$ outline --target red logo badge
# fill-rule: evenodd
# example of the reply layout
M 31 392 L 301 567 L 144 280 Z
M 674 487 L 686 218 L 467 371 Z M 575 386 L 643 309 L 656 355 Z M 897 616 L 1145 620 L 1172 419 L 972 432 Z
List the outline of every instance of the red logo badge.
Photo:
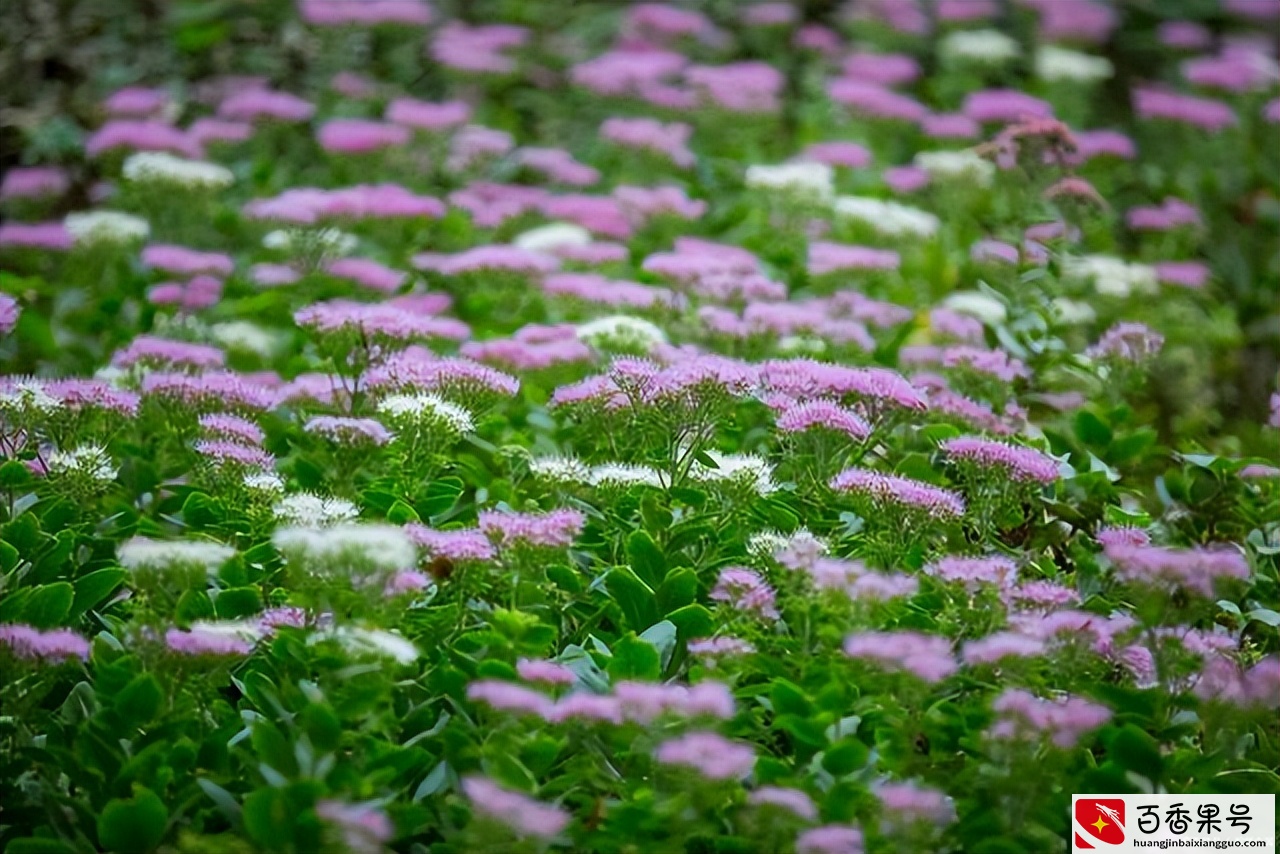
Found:
M 1076 848 L 1089 849 L 1096 847 L 1089 843 L 1094 840 L 1110 845 L 1119 845 L 1125 842 L 1125 802 L 1121 799 L 1081 799 L 1075 802 L 1074 815 L 1078 827 L 1090 836 L 1083 838 L 1080 832 L 1075 833 Z

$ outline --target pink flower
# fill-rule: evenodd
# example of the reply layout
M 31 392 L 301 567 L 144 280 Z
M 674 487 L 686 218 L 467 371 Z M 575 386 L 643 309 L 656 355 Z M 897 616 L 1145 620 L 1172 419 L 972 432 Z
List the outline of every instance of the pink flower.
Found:
M 21 307 L 15 297 L 0 293 L 0 335 L 7 335 L 15 328 L 22 311 Z
M 257 424 L 247 419 L 227 413 L 209 413 L 199 417 L 198 422 L 200 427 L 208 434 L 218 438 L 254 445 L 261 445 L 265 440 L 265 433 Z
M 169 93 L 165 89 L 140 87 L 126 87 L 115 92 L 103 102 L 103 108 L 109 115 L 145 118 L 151 117 L 163 111 L 170 101 Z
M 1244 556 L 1237 548 L 1221 547 L 1209 547 L 1178 550 L 1149 545 L 1132 545 L 1118 543 L 1104 547 L 1104 554 L 1112 563 L 1117 577 L 1124 581 L 1140 584 L 1174 585 L 1210 597 L 1214 595 L 1216 586 L 1224 580 L 1248 581 L 1252 573 Z
M 1095 345 L 1091 346 L 1086 352 L 1091 358 L 1102 360 L 1106 359 L 1137 364 L 1148 362 L 1156 356 L 1163 347 L 1165 337 L 1144 324 L 1135 322 L 1120 322 L 1109 328 Z
M 955 820 L 956 816 L 955 808 L 951 798 L 942 791 L 908 782 L 904 783 L 885 782 L 873 789 L 887 815 L 887 823 L 891 825 L 908 824 L 921 821 L 943 826 Z
M 816 400 L 792 406 L 782 412 L 776 420 L 777 428 L 783 432 L 801 432 L 819 428 L 839 433 L 857 441 L 865 440 L 870 434 L 870 426 L 856 413 L 827 400 Z
M 570 815 L 560 808 L 546 805 L 524 795 L 504 789 L 486 778 L 469 775 L 462 780 L 463 791 L 470 801 L 475 812 L 506 826 L 518 836 L 549 840 L 560 834 L 570 823 Z
M 421 348 L 412 346 L 385 359 L 382 364 L 367 371 L 364 380 L 370 388 L 408 388 L 425 391 L 436 391 L 468 397 L 512 397 L 519 391 L 520 383 L 516 378 L 474 361 L 458 358 L 441 358 Z
M 199 369 L 221 367 L 225 362 L 225 356 L 222 350 L 213 346 L 166 339 L 143 335 L 136 338 L 124 350 L 118 351 L 112 356 L 111 364 L 118 367 L 127 368 L 142 364 L 161 367 L 187 367 Z
M 1210 274 L 1208 266 L 1201 262 L 1193 261 L 1167 261 L 1154 264 L 1157 277 L 1161 283 L 1197 290 L 1204 288 L 1208 281 Z
M 360 445 L 384 445 L 392 439 L 391 433 L 379 422 L 373 419 L 330 416 L 317 416 L 308 420 L 304 426 L 306 432 L 321 435 L 335 442 L 349 446 Z
M 544 513 L 518 513 L 506 511 L 480 511 L 479 516 L 479 528 L 495 542 L 508 547 L 517 543 L 535 546 L 562 548 L 571 545 L 585 524 L 585 516 L 577 510 L 562 508 Z
M 837 825 L 825 825 L 806 830 L 796 838 L 795 847 L 796 854 L 863 854 L 864 850 L 863 836 L 859 828 Z
M 853 78 L 836 78 L 827 84 L 828 93 L 833 100 L 871 118 L 919 122 L 928 115 L 928 109 L 917 100 L 875 83 Z
M 958 113 L 952 114 L 928 114 L 923 116 L 918 120 L 923 134 L 931 139 L 960 140 L 976 139 L 982 131 L 978 122 L 966 115 Z
M 399 98 L 389 102 L 385 115 L 386 120 L 392 123 L 420 130 L 433 131 L 441 131 L 465 124 L 470 119 L 472 111 L 469 105 L 460 101 L 433 103 L 406 98 Z
M 496 710 L 535 716 L 546 718 L 551 714 L 554 704 L 550 698 L 539 692 L 513 683 L 496 680 L 480 680 L 469 683 L 467 687 L 467 698 L 472 702 L 485 704 Z
M 456 171 L 464 171 L 483 159 L 505 155 L 515 147 L 514 139 L 508 134 L 502 131 L 477 125 L 467 125 L 456 132 L 451 141 L 450 152 L 446 162 L 447 167 Z
M 694 128 L 686 123 L 663 123 L 648 117 L 630 118 L 615 117 L 607 119 L 600 127 L 601 138 L 629 148 L 646 150 L 663 156 L 677 166 L 686 168 L 694 164 L 694 156 L 687 146 Z
M 713 732 L 694 732 L 660 743 L 655 755 L 658 763 L 690 768 L 705 777 L 715 780 L 740 779 L 750 773 L 755 765 L 756 757 L 753 749 L 749 746 L 730 741 Z
M 1030 581 L 1019 585 L 1011 590 L 1006 591 L 1007 597 L 1013 603 L 1052 610 L 1068 605 L 1078 604 L 1080 600 L 1079 594 L 1073 589 L 1048 581 Z
M 195 121 L 188 129 L 188 135 L 196 144 L 202 146 L 212 142 L 225 142 L 230 143 L 247 141 L 252 135 L 254 130 L 249 123 L 228 121 L 212 118 L 203 118 Z
M 304 21 L 315 26 L 336 26 L 349 25 L 372 26 L 384 24 L 399 24 L 409 26 L 425 26 L 433 20 L 433 12 L 426 0 L 299 0 L 299 10 Z
M 963 499 L 956 493 L 906 477 L 885 474 L 865 469 L 851 468 L 842 472 L 831 481 L 830 487 L 836 491 L 857 493 L 879 503 L 920 510 L 934 519 L 958 518 L 966 513 Z
M 858 169 L 868 167 L 872 161 L 872 155 L 866 148 L 856 143 L 840 141 L 811 143 L 797 156 L 800 161 L 823 163 L 831 166 Z
M 88 156 L 95 158 L 108 151 L 119 148 L 135 151 L 167 151 L 198 159 L 202 154 L 200 147 L 186 132 L 169 124 L 153 120 L 114 119 L 106 123 L 86 140 L 85 151 Z
M 988 732 L 989 736 L 997 740 L 1046 738 L 1059 748 L 1068 749 L 1077 745 L 1085 735 L 1107 723 L 1112 717 L 1111 711 L 1105 707 L 1071 695 L 1063 695 L 1054 699 L 1041 699 L 1021 689 L 1009 688 L 996 698 L 992 706 L 998 720 Z
M 4 200 L 20 198 L 35 199 L 62 195 L 70 188 L 70 179 L 66 171 L 55 167 L 17 167 L 9 170 L 0 182 L 0 200 Z
M 341 835 L 345 849 L 352 854 L 378 854 L 385 850 L 383 846 L 394 837 L 394 826 L 382 810 L 372 805 L 343 803 L 332 799 L 326 799 L 316 802 L 315 811 L 318 817 L 334 825 Z M 372 5 L 364 2 L 355 5 Z M 334 1 L 326 0 L 326 4 Z
M 1203 700 L 1229 704 L 1241 708 L 1274 709 L 1275 698 L 1280 695 L 1280 657 L 1270 656 L 1247 670 L 1242 669 L 1230 659 L 1219 657 L 1207 658 L 1194 688 L 1194 693 Z
M 0 247 L 21 247 L 65 251 L 73 247 L 73 239 L 61 221 L 30 224 L 8 222 L 0 224 Z
M 89 642 L 78 633 L 65 629 L 42 630 L 23 624 L 0 625 L 0 646 L 7 647 L 12 655 L 27 660 L 39 660 L 46 663 L 60 662 L 75 658 L 87 662 L 90 650 Z
M 1136 89 L 1133 94 L 1134 108 L 1139 117 L 1145 119 L 1162 119 L 1182 123 L 1212 131 L 1218 131 L 1238 123 L 1237 116 L 1230 106 L 1220 101 L 1154 89 Z
M 817 808 L 808 794 L 798 789 L 769 786 L 765 786 L 750 793 L 747 798 L 748 803 L 757 806 L 769 806 L 778 807 L 805 821 L 816 820 L 818 813 Z
M 1020 91 L 1007 89 L 993 89 L 973 92 L 966 96 L 962 108 L 963 114 L 979 123 L 1014 123 L 1032 119 L 1046 119 L 1052 117 L 1053 113 L 1052 107 L 1046 102 Z
M 359 119 L 332 119 L 322 124 L 317 133 L 317 140 L 322 148 L 330 153 L 358 154 L 406 144 L 410 138 L 409 131 L 398 125 Z
M 776 620 L 779 616 L 775 603 L 776 594 L 760 574 L 742 567 L 730 567 L 720 571 L 716 584 L 708 596 L 713 600 L 724 602 L 741 611 Z
M 157 372 L 144 376 L 141 385 L 143 396 L 156 396 L 172 398 L 196 405 L 214 404 L 221 408 L 237 408 L 241 410 L 265 410 L 273 405 L 275 397 L 269 389 L 246 380 L 243 376 L 228 372 L 209 372 L 197 375 Z
M 675 307 L 683 302 L 680 296 L 665 288 L 628 281 L 613 280 L 597 274 L 587 273 L 559 273 L 544 277 L 541 287 L 548 294 L 576 298 L 587 302 L 614 307 L 640 308 Z
M 501 52 L 506 49 L 519 46 L 527 40 L 528 31 L 521 27 L 501 24 L 470 26 L 460 21 L 451 20 L 438 30 L 430 43 L 430 51 L 433 59 L 453 70 L 470 73 L 506 74 L 516 70 L 516 61 Z
M 273 91 L 265 88 L 251 88 L 231 95 L 220 104 L 217 111 L 220 118 L 250 122 L 266 119 L 288 122 L 300 122 L 309 120 L 314 114 L 316 108 L 311 103 L 289 93 Z
M 888 670 L 906 671 L 928 683 L 938 682 L 953 674 L 958 668 L 951 650 L 951 644 L 948 638 L 909 631 L 877 632 L 867 631 L 846 636 L 843 647 L 845 654 L 852 658 L 869 660 Z
M 1162 22 L 1157 29 L 1158 38 L 1162 44 L 1169 47 L 1185 49 L 1198 49 L 1210 47 L 1212 41 L 1212 35 L 1206 28 L 1192 21 L 1176 20 Z
M 231 465 L 253 469 L 273 470 L 275 463 L 274 456 L 259 448 L 251 447 L 231 441 L 211 440 L 197 441 L 193 448 L 215 466 Z
M 408 278 L 407 274 L 391 268 L 370 259 L 360 258 L 342 258 L 329 262 L 325 267 L 326 272 L 333 276 L 351 280 L 364 287 L 385 293 L 393 293 L 401 288 Z
M 1057 461 L 1038 451 L 1027 447 L 990 440 L 975 436 L 961 436 L 944 441 L 940 447 L 951 459 L 967 461 L 984 467 L 999 469 L 1002 474 L 1020 482 L 1053 483 L 1059 476 Z
M 1013 561 L 1000 557 L 987 557 L 969 558 L 957 556 L 948 556 L 926 566 L 924 572 L 945 582 L 963 584 L 968 590 L 977 590 L 982 585 L 992 585 L 999 588 L 1007 588 L 1016 580 L 1017 568 Z
M 879 53 L 863 51 L 852 52 L 843 62 L 842 71 L 845 76 L 883 86 L 898 86 L 912 83 L 921 75 L 920 64 L 910 55 L 898 53 Z
M 755 647 L 750 643 L 734 637 L 722 636 L 706 639 L 693 639 L 688 642 L 688 651 L 690 655 L 702 657 L 713 657 L 751 654 L 755 652 Z
M 808 271 L 810 276 L 817 276 L 853 270 L 898 270 L 902 259 L 897 251 L 877 249 L 869 247 L 817 241 L 809 244 Z
M 357 331 L 365 336 L 401 341 L 439 339 L 462 340 L 470 336 L 469 326 L 455 319 L 415 313 L 389 303 L 360 303 L 344 300 L 332 300 L 307 306 L 294 313 L 294 318 L 297 325 L 322 332 L 336 332 L 342 330 Z
M 415 523 L 404 525 L 404 530 L 411 540 L 430 557 L 442 557 L 454 562 L 471 561 L 488 561 L 496 557 L 493 546 L 485 534 L 477 529 L 434 530 Z
M 150 244 L 141 251 L 141 260 L 146 266 L 176 275 L 194 275 L 202 273 L 216 274 L 224 277 L 232 274 L 234 267 L 233 261 L 230 256 L 223 253 L 205 252 L 171 244 Z
M 551 723 L 563 723 L 567 721 L 579 721 L 602 722 L 620 726 L 623 722 L 621 703 L 617 697 L 578 692 L 564 696 L 557 701 L 546 720 Z
M 240 636 L 198 628 L 187 631 L 173 628 L 165 633 L 165 645 L 171 651 L 180 655 L 195 657 L 218 657 L 247 656 L 253 652 L 254 643 Z
M 522 658 L 517 663 L 517 672 L 521 679 L 532 682 L 540 682 L 552 685 L 572 685 L 576 680 L 574 672 L 563 665 L 544 660 L 535 660 Z
M 772 113 L 778 109 L 780 96 L 785 81 L 783 75 L 773 66 L 757 61 L 744 61 L 717 66 L 692 66 L 686 69 L 684 75 L 686 82 L 702 95 L 703 99 L 713 105 L 733 112 L 750 113 Z
M 1042 640 L 1015 632 L 997 632 L 982 638 L 966 642 L 962 649 L 961 658 L 966 665 L 972 666 L 984 664 L 993 664 L 1010 657 L 1034 657 L 1046 654 L 1048 650 L 1046 643 Z

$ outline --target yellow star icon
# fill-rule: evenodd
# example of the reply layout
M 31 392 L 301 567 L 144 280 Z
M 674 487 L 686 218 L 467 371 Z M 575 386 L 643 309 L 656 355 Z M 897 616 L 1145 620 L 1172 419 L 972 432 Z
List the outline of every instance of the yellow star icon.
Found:
M 1110 825 L 1106 822 L 1105 822 L 1100 814 L 1099 815 L 1097 821 L 1090 826 L 1096 827 L 1099 832 L 1105 827 Z

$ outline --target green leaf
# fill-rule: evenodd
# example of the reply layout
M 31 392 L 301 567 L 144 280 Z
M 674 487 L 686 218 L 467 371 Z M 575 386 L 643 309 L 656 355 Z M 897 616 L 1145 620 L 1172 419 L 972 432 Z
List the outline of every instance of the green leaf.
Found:
M 244 799 L 242 815 L 246 832 L 251 839 L 267 851 L 279 851 L 289 846 L 294 834 L 294 814 L 283 791 L 272 788 L 264 788 L 252 792 Z
M 613 655 L 608 664 L 608 672 L 613 682 L 623 680 L 656 681 L 661 675 L 661 663 L 659 651 L 652 643 L 638 637 L 633 633 L 629 633 L 614 644 L 612 648 Z
M 21 839 L 12 839 L 6 846 L 4 850 L 5 854 L 73 854 L 73 849 L 58 839 L 39 837 L 29 837 Z
M 1159 782 L 1163 772 L 1163 762 L 1158 743 L 1151 735 L 1133 724 L 1126 724 L 1113 735 L 1108 745 L 1109 758 L 1121 767 L 1145 776 L 1153 782 Z
M 143 673 L 133 678 L 115 697 L 114 707 L 125 723 L 131 726 L 139 727 L 153 720 L 159 712 L 164 699 L 161 687 L 155 676 L 149 673 Z
M 1078 439 L 1085 444 L 1096 447 L 1105 448 L 1111 443 L 1113 435 L 1111 428 L 1094 413 L 1086 409 L 1081 409 L 1076 414 L 1074 421 L 1074 430 Z
M 107 804 L 96 822 L 99 841 L 103 848 L 117 854 L 147 854 L 157 848 L 164 837 L 169 818 L 168 810 L 157 795 L 144 787 L 136 786 L 133 799 L 128 800 L 114 799 Z
M 215 525 L 221 522 L 225 516 L 225 512 L 219 502 L 207 495 L 199 492 L 193 492 L 187 498 L 182 507 L 182 519 L 190 526 L 194 528 L 201 528 Z
M 869 753 L 867 746 L 857 739 L 851 738 L 842 741 L 827 750 L 823 756 L 821 764 L 824 769 L 833 775 L 838 777 L 848 774 L 865 767 Z
M 402 525 L 412 522 L 420 522 L 421 520 L 417 512 L 408 504 L 400 500 L 396 500 L 392 505 L 387 512 L 387 521 L 396 525 Z
M 8 572 L 17 566 L 20 559 L 20 555 L 16 547 L 7 541 L 0 539 L 0 572 Z
M 74 599 L 74 588 L 68 582 L 59 582 L 52 584 L 42 585 L 33 589 L 24 607 L 24 621 L 37 628 L 46 629 L 60 626 L 70 613 Z
M 666 619 L 646 629 L 639 637 L 643 640 L 653 645 L 659 653 L 661 669 L 665 671 L 670 663 L 675 647 L 678 633 L 675 625 Z
M 21 462 L 17 460 L 9 460 L 0 465 L 0 488 L 9 489 L 15 489 L 31 481 L 33 476 L 30 470 Z
M 127 576 L 127 571 L 116 567 L 109 567 L 86 574 L 74 582 L 74 597 L 69 616 L 74 619 L 103 602 L 123 583 Z
M 641 515 L 647 530 L 654 532 L 665 531 L 672 525 L 673 517 L 669 509 L 664 506 L 656 496 L 648 494 L 641 500 Z
M 691 639 L 710 636 L 714 630 L 715 622 L 711 613 L 703 605 L 694 603 L 675 610 L 664 616 L 677 627 L 680 640 L 687 643 Z
M 1260 622 L 1272 627 L 1280 627 L 1280 614 L 1273 610 L 1260 608 L 1250 611 L 1246 615 L 1249 620 Z
M 175 616 L 178 623 L 185 626 L 197 620 L 210 619 L 216 616 L 214 606 L 205 590 L 194 590 L 188 589 L 180 596 L 175 611 Z
M 340 745 L 343 729 L 341 721 L 329 706 L 319 703 L 312 703 L 305 707 L 299 717 L 299 724 L 307 734 L 316 749 L 322 751 L 332 751 Z
M 651 587 L 657 587 L 663 580 L 666 574 L 666 558 L 651 536 L 643 530 L 635 530 L 627 537 L 626 550 L 633 571 Z
M 0 540 L 11 544 L 21 556 L 25 556 L 29 559 L 34 556 L 41 540 L 42 534 L 38 520 L 30 511 L 22 514 L 4 526 L 0 533 Z
M 255 587 L 240 587 L 220 591 L 214 602 L 215 615 L 220 619 L 232 620 L 256 614 L 262 610 L 262 600 L 259 590 Z
M 1118 438 L 1111 444 L 1107 454 L 1108 460 L 1114 464 L 1118 464 L 1130 461 L 1138 457 L 1149 448 L 1154 445 L 1157 439 L 1157 432 L 1150 428 L 1143 428 L 1125 436 Z
M 252 727 L 251 742 L 260 760 L 274 770 L 288 777 L 294 776 L 298 773 L 297 760 L 292 746 L 289 741 L 275 726 L 265 719 L 259 718 Z
M 464 483 L 460 478 L 450 476 L 433 481 L 427 488 L 425 498 L 419 508 L 420 515 L 430 518 L 444 514 L 453 508 L 464 489 Z
M 694 571 L 686 567 L 682 567 L 670 571 L 658 589 L 656 595 L 660 611 L 665 614 L 692 603 L 696 600 L 698 589 L 698 577 Z
M 640 631 L 657 622 L 661 617 L 654 591 L 627 567 L 615 567 L 606 577 L 605 586 L 622 611 L 629 627 L 636 631 Z
M 812 708 L 812 704 L 801 688 L 788 680 L 781 678 L 775 678 L 772 683 L 770 691 L 770 698 L 776 715 L 793 714 L 804 717 L 810 715 Z

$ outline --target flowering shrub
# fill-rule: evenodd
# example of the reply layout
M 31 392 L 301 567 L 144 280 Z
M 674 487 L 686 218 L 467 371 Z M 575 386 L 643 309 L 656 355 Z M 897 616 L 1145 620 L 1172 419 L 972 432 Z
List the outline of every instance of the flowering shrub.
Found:
M 0 844 L 5 852 L 755 851 L 823 854 L 1066 851 L 1071 793 L 1275 792 L 1280 786 L 1280 391 L 1276 391 L 1280 116 L 1274 3 L 924 2 L 587 3 L 395 0 L 178 2 L 113 18 L 110 3 L 84 0 L 24 42 L 22 65 L 53 75 L 12 87 L 24 153 L 0 184 Z

